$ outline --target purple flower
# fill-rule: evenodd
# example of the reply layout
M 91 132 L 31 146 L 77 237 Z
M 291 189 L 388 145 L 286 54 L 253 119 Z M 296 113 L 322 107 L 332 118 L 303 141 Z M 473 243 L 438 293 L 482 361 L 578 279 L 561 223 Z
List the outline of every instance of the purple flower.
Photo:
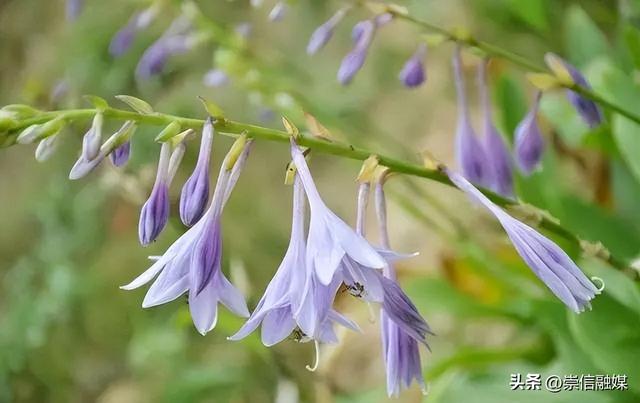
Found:
M 386 261 L 361 235 L 360 236 L 325 205 L 316 188 L 305 160 L 304 156 L 292 139 L 291 151 L 294 164 L 302 182 L 310 204 L 311 214 L 306 255 L 306 261 L 316 273 L 321 283 L 326 285 L 330 284 L 344 257 L 347 256 L 357 263 L 370 268 L 379 269 L 384 268 Z
M 169 58 L 174 55 L 185 53 L 195 46 L 197 38 L 190 34 L 192 28 L 190 22 L 184 17 L 178 17 L 163 34 L 160 38 L 155 41 L 150 47 L 146 49 L 138 63 L 136 70 L 137 77 L 147 79 L 162 72 Z
M 582 96 L 578 93 L 568 89 L 566 92 L 568 99 L 577 111 L 583 120 L 590 128 L 594 128 L 600 125 L 603 120 L 603 116 L 602 112 L 596 103 Z M 569 73 L 575 84 L 590 91 L 592 88 L 582 73 L 574 66 L 564 60 L 557 55 L 552 53 L 546 53 L 545 59 L 549 65 L 559 61 L 566 69 Z
M 262 324 L 262 341 L 264 345 L 271 346 L 281 341 L 294 332 L 298 341 L 306 341 L 312 339 L 325 343 L 331 343 L 337 340 L 333 328 L 333 323 L 339 323 L 358 332 L 358 326 L 331 308 L 337 288 L 336 284 L 325 286 L 313 280 L 314 274 L 305 263 L 306 251 L 304 236 L 305 202 L 303 189 L 298 177 L 294 179 L 293 200 L 293 216 L 290 243 L 281 264 L 266 289 L 264 294 L 251 316 L 238 332 L 228 339 L 239 340 L 247 336 Z
M 419 343 L 423 344 L 428 347 L 426 340 L 426 334 L 433 334 L 426 322 L 418 312 L 415 306 L 402 291 L 396 281 L 395 267 L 390 263 L 384 268 L 384 286 L 385 292 L 384 301 L 381 312 L 381 327 L 383 354 L 387 377 L 387 392 L 389 396 L 398 396 L 402 387 L 409 388 L 414 379 L 425 392 L 425 386 L 422 375 Z M 387 219 L 386 200 L 383 187 L 384 183 L 384 178 L 376 184 L 375 192 L 376 210 L 380 235 L 383 248 L 390 249 L 389 237 L 387 227 Z
M 273 22 L 278 22 L 282 20 L 286 15 L 288 11 L 288 6 L 285 1 L 281 1 L 277 3 L 276 3 L 274 7 L 272 9 L 269 14 L 268 19 Z
M 102 140 L 103 116 L 102 112 L 97 112 L 93 119 L 92 125 L 83 137 L 82 148 L 82 153 L 83 157 L 87 160 L 92 160 L 96 158 L 99 152 Z
M 343 85 L 348 85 L 352 80 L 356 74 L 362 67 L 367 56 L 368 51 L 374 36 L 376 27 L 373 21 L 368 20 L 362 22 L 360 25 L 360 32 L 354 48 L 343 59 L 337 75 L 338 81 Z
M 167 222 L 169 213 L 168 176 L 168 168 L 171 151 L 171 146 L 169 142 L 162 143 L 156 178 L 151 194 L 148 199 L 142 207 L 139 222 L 139 240 L 142 245 L 146 246 L 155 240 L 164 228 Z
M 237 24 L 234 28 L 235 33 L 237 33 L 240 37 L 244 39 L 248 38 L 251 34 L 252 30 L 252 24 L 249 22 L 244 22 Z
M 399 75 L 400 82 L 401 80 L 404 85 L 410 88 L 414 88 L 421 85 L 426 80 L 426 75 L 423 61 L 426 55 L 427 50 L 426 45 L 420 44 L 416 51 L 403 67 Z
M 223 70 L 219 69 L 211 69 L 204 75 L 203 80 L 204 85 L 211 87 L 221 87 L 229 83 L 229 77 Z
M 475 183 L 484 186 L 490 184 L 490 174 L 484 149 L 476 136 L 470 121 L 467 103 L 465 86 L 462 73 L 460 47 L 456 46 L 453 57 L 453 61 L 454 79 L 456 87 L 458 102 L 458 115 L 456 137 L 456 155 L 458 163 L 465 177 Z
M 117 167 L 121 167 L 127 163 L 130 157 L 130 153 L 131 145 L 130 141 L 126 141 L 115 149 L 114 151 L 109 154 L 110 159 L 113 165 Z
M 483 110 L 484 130 L 483 137 L 488 167 L 490 168 L 490 189 L 506 197 L 513 197 L 513 182 L 512 163 L 510 153 L 504 140 L 493 123 L 486 73 L 487 59 L 479 64 L 478 71 L 478 86 Z
M 117 57 L 123 55 L 128 50 L 135 39 L 136 34 L 140 31 L 148 27 L 154 20 L 158 12 L 158 6 L 153 5 L 142 11 L 136 12 L 129 20 L 126 25 L 121 28 L 114 36 L 111 41 L 109 47 L 109 52 L 112 56 Z
M 226 279 L 221 269 L 222 244 L 220 218 L 224 207 L 244 165 L 252 144 L 252 140 L 248 140 L 238 155 L 227 154 L 222 164 L 211 204 L 202 219 L 175 241 L 153 265 L 130 283 L 120 288 L 127 290 L 135 289 L 156 278 L 146 294 L 142 304 L 144 308 L 155 306 L 169 302 L 188 292 L 189 308 L 195 326 L 200 333 L 204 335 L 215 327 L 217 320 L 217 306 L 219 301 L 237 315 L 248 318 L 249 314 L 243 295 Z M 235 163 L 230 162 L 237 157 Z
M 519 124 L 516 129 L 514 137 L 515 146 L 514 144 L 516 161 L 521 171 L 526 175 L 531 174 L 536 167 L 540 164 L 544 148 L 544 141 L 539 127 L 537 121 L 537 114 L 541 96 L 541 91 L 536 94 L 535 100 L 530 110 L 525 117 Z
M 342 21 L 348 10 L 347 8 L 341 8 L 330 18 L 316 29 L 311 36 L 306 50 L 308 55 L 312 55 L 316 53 L 326 45 L 330 40 L 337 25 Z
M 84 0 L 67 0 L 66 3 L 66 9 L 65 7 L 67 21 L 74 21 L 78 18 L 82 11 L 84 4 Z
M 209 172 L 210 158 L 213 140 L 214 132 L 213 124 L 211 118 L 208 118 L 204 125 L 197 164 L 192 174 L 185 183 L 182 189 L 180 201 L 180 216 L 183 223 L 188 226 L 194 225 L 202 216 L 205 210 L 209 195 L 209 184 L 210 176 Z
M 487 208 L 498 220 L 506 232 L 518 253 L 539 279 L 567 306 L 575 312 L 579 313 L 590 307 L 590 301 L 600 292 L 589 280 L 565 252 L 556 244 L 529 226 L 512 217 L 492 202 L 470 183 L 460 175 L 445 168 L 445 172 L 453 183 L 475 201 Z

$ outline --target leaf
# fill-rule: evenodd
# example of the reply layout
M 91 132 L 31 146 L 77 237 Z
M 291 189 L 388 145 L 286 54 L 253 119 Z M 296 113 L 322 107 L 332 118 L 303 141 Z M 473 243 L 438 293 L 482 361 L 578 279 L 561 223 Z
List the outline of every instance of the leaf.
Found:
M 547 10 L 550 6 L 546 0 L 528 0 L 524 1 L 520 0 L 507 0 L 509 10 L 516 16 L 533 27 L 539 30 L 548 30 L 549 25 Z
M 605 36 L 584 10 L 578 4 L 573 4 L 567 11 L 566 18 L 565 46 L 571 61 L 581 67 L 587 65 L 594 57 L 602 55 L 607 55 L 609 51 L 609 45 Z
M 613 118 L 613 134 L 621 154 L 626 163 L 634 174 L 638 181 L 640 181 L 640 125 L 621 115 L 615 115 Z
M 137 112 L 141 114 L 148 115 L 155 113 L 153 109 L 150 104 L 143 100 L 132 96 L 126 95 L 116 95 L 115 98 L 125 103 L 132 109 Z
M 590 260 L 582 264 L 582 268 L 590 275 L 600 278 L 604 283 L 603 295 L 608 295 L 624 306 L 640 314 L 640 285 L 627 275 L 619 271 L 608 266 L 597 260 Z
M 100 110 L 104 110 L 108 108 L 109 106 L 108 102 L 104 99 L 98 96 L 92 95 L 85 95 L 84 98 L 93 105 L 96 109 Z

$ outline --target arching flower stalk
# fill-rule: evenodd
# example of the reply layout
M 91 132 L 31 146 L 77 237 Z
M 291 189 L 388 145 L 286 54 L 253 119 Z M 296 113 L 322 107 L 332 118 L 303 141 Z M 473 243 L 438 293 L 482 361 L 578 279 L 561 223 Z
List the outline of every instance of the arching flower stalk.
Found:
M 540 164 L 544 150 L 544 141 L 537 120 L 537 114 L 542 93 L 538 92 L 535 96 L 535 100 L 526 116 L 519 124 L 516 129 L 514 137 L 515 144 L 514 148 L 517 165 L 523 174 L 530 175 Z
M 534 229 L 512 217 L 491 201 L 462 176 L 448 169 L 443 167 L 444 171 L 452 182 L 470 198 L 485 207 L 497 218 L 509 237 L 517 252 L 540 280 L 568 307 L 574 312 L 579 313 L 591 307 L 590 302 L 600 291 L 583 273 L 580 269 L 560 247 Z
M 469 115 L 466 92 L 461 63 L 461 54 L 460 45 L 457 45 L 454 51 L 452 62 L 458 103 L 458 112 L 456 136 L 456 156 L 458 164 L 464 176 L 472 182 L 484 186 L 488 186 L 490 182 L 490 172 L 487 163 L 485 152 L 472 127 Z
M 485 59 L 478 65 L 478 84 L 483 116 L 483 138 L 487 161 L 487 165 L 490 169 L 490 189 L 506 197 L 513 197 L 513 177 L 511 156 L 503 137 L 498 131 L 493 122 L 491 106 L 487 81 L 487 74 L 486 70 L 489 60 Z
M 142 306 L 146 308 L 166 303 L 174 300 L 184 293 L 188 293 L 189 307 L 194 324 L 198 331 L 204 335 L 215 327 L 217 319 L 217 305 L 219 301 L 237 315 L 243 317 L 248 317 L 249 313 L 243 296 L 226 278 L 221 269 L 222 255 L 221 214 L 248 156 L 253 141 L 242 136 L 236 142 L 222 162 L 212 201 L 203 218 L 176 240 L 152 266 L 129 284 L 120 288 L 127 290 L 135 289 L 156 278 L 145 296 Z

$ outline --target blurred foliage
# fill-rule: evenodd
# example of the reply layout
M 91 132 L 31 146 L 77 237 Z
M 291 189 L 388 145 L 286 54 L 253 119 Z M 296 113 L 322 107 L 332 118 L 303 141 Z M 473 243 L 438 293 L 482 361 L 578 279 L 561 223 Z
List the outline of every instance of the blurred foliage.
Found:
M 70 183 L 66 178 L 85 127 L 73 125 L 53 161 L 36 166 L 29 146 L 1 150 L 0 165 L 0 393 L 0 402 L 281 402 L 302 401 L 369 402 L 386 401 L 377 324 L 367 324 L 367 308 L 342 294 L 337 304 L 363 325 L 364 334 L 342 334 L 340 345 L 326 349 L 319 374 L 308 373 L 303 366 L 312 359 L 312 346 L 287 341 L 267 350 L 256 335 L 236 344 L 225 340 L 242 322 L 224 311 L 214 332 L 203 338 L 193 330 L 185 303 L 180 301 L 147 311 L 139 307 L 144 291 L 125 293 L 117 288 L 148 267 L 147 255 L 160 254 L 184 229 L 175 217 L 159 241 L 146 250 L 137 246 L 137 210 L 150 188 L 157 151 L 151 140 L 160 128 L 142 127 L 132 143 L 133 159 L 123 172 L 106 166 L 83 181 Z M 107 52 L 111 36 L 147 1 L 117 0 L 106 2 L 87 0 L 78 20 L 65 22 L 63 1 L 11 0 L 0 2 L 0 104 L 24 102 L 47 108 L 80 106 L 82 94 L 98 94 L 116 104 L 113 95 L 130 94 L 147 100 L 158 111 L 202 118 L 197 94 L 217 101 L 232 119 L 277 127 L 280 112 L 303 124 L 301 109 L 311 112 L 339 138 L 409 158 L 426 147 L 445 162 L 451 162 L 455 107 L 449 69 L 450 45 L 430 49 L 427 85 L 411 92 L 401 87 L 396 75 L 420 39 L 416 28 L 396 22 L 381 29 L 366 65 L 351 87 L 340 87 L 334 77 L 341 58 L 350 49 L 349 26 L 367 15 L 359 10 L 348 17 L 324 52 L 309 59 L 303 51 L 310 33 L 341 4 L 336 1 L 296 1 L 283 21 L 269 24 L 267 16 L 272 1 L 255 10 L 245 1 L 197 1 L 212 30 L 222 34 L 191 52 L 173 58 L 162 75 L 144 83 L 132 74 L 141 54 L 179 13 L 180 1 L 168 1 L 159 18 L 137 37 L 130 51 L 115 60 Z M 422 256 L 399 266 L 401 282 L 438 335 L 431 340 L 432 353 L 423 352 L 424 373 L 431 390 L 426 398 L 413 388 L 399 397 L 401 402 L 640 402 L 640 288 L 629 277 L 586 257 L 578 261 L 588 274 L 602 278 L 606 286 L 589 311 L 577 317 L 558 302 L 519 259 L 494 221 L 477 211 L 455 191 L 414 179 L 389 183 L 390 193 L 392 242 L 400 250 L 419 250 Z M 517 181 L 518 197 L 547 210 L 583 238 L 601 242 L 614 253 L 631 261 L 640 251 L 640 125 L 608 113 L 604 126 L 590 132 L 559 92 L 543 97 L 542 120 L 548 146 L 542 171 Z M 543 52 L 556 51 L 583 70 L 598 93 L 634 111 L 640 103 L 640 0 L 495 0 L 431 2 L 402 1 L 415 16 L 446 26 L 466 25 L 476 35 L 541 63 Z M 288 237 L 290 196 L 282 181 L 288 151 L 279 144 L 259 143 L 224 215 L 225 269 L 244 290 L 253 308 L 282 256 Z M 509 140 L 534 94 L 520 70 L 499 59 L 489 66 L 498 127 Z M 509 391 L 509 374 L 628 374 L 629 392 L 581 392 Z M 327 201 L 342 217 L 354 219 L 356 163 L 316 156 L 312 168 Z M 243 49 L 220 45 L 236 24 L 250 21 L 253 31 Z M 202 75 L 215 65 L 231 75 L 231 85 L 213 89 L 202 85 Z M 191 145 L 175 183 L 186 179 L 194 162 L 196 146 Z M 219 162 L 230 141 L 217 138 L 213 159 Z M 63 81 L 67 95 L 51 100 L 50 90 Z M 466 54 L 465 63 L 471 84 L 476 57 Z M 172 212 L 176 212 L 179 186 L 172 189 Z M 567 250 L 577 260 L 579 251 Z

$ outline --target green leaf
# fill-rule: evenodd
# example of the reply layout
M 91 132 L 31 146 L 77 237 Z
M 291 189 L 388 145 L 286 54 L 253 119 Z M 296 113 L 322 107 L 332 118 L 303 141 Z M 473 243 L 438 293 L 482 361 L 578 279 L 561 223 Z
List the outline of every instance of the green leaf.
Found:
M 613 134 L 623 159 L 629 167 L 639 182 L 640 180 L 640 125 L 621 115 L 615 115 L 613 118 Z
M 108 102 L 104 99 L 98 96 L 92 95 L 85 95 L 84 98 L 93 105 L 96 109 L 100 110 L 104 110 L 108 108 L 109 106 Z
M 569 103 L 563 93 L 548 93 L 542 98 L 540 108 L 543 114 L 552 124 L 564 141 L 570 146 L 575 148 L 580 145 L 585 135 L 589 130 L 588 126 L 584 122 Z
M 549 7 L 547 0 L 528 0 L 524 1 L 520 0 L 506 0 L 510 12 L 512 13 L 528 24 L 539 30 L 544 30 L 548 29 L 549 25 L 547 10 Z
M 582 268 L 590 275 L 600 278 L 604 283 L 605 287 L 603 291 L 603 295 L 607 295 L 614 299 L 619 303 L 639 314 L 640 314 L 640 285 L 627 275 L 596 260 L 590 260 L 582 264 Z
M 145 115 L 149 115 L 154 113 L 154 111 L 150 104 L 143 100 L 132 96 L 126 95 L 116 95 L 115 98 L 125 103 L 130 107 L 137 112 Z
M 578 4 L 573 4 L 567 11 L 566 19 L 565 46 L 571 61 L 579 66 L 584 66 L 595 57 L 608 54 L 609 50 L 609 45 L 605 36 L 584 10 Z

